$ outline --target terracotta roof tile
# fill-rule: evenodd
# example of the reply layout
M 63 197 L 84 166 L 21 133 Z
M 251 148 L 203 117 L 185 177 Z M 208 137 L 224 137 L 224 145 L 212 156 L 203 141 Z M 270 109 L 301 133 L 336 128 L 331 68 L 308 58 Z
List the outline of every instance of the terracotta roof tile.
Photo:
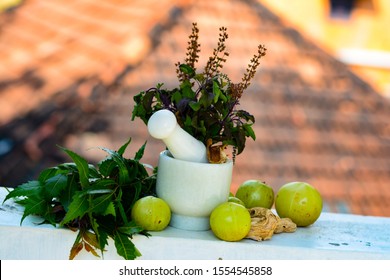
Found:
M 252 84 L 241 100 L 242 107 L 256 116 L 256 141 L 249 140 L 245 152 L 238 156 L 233 175 L 232 190 L 246 179 L 257 178 L 268 182 L 276 190 L 284 183 L 297 180 L 308 181 L 319 189 L 326 202 L 326 210 L 361 214 L 390 216 L 389 200 L 390 196 L 390 102 L 377 94 L 370 86 L 349 70 L 347 66 L 337 61 L 256 1 L 129 1 L 110 1 L 74 0 L 48 1 L 26 0 L 24 4 L 12 13 L 0 16 L 0 51 L 5 59 L 0 67 L 0 98 L 10 104 L 0 118 L 0 139 L 11 139 L 14 149 L 0 157 L 0 181 L 13 183 L 31 178 L 44 167 L 66 159 L 56 148 L 56 144 L 65 145 L 95 161 L 102 157 L 102 152 L 87 149 L 93 146 L 107 146 L 115 149 L 131 136 L 133 142 L 129 155 L 148 140 L 144 161 L 156 165 L 158 153 L 165 148 L 163 144 L 149 137 L 145 125 L 138 120 L 131 122 L 132 96 L 163 81 L 167 87 L 176 86 L 175 62 L 183 59 L 192 22 L 197 22 L 200 29 L 201 57 L 199 65 L 203 65 L 215 46 L 219 27 L 227 26 L 229 35 L 227 44 L 230 55 L 224 70 L 234 82 L 240 80 L 247 64 L 259 43 L 264 43 L 268 51 Z

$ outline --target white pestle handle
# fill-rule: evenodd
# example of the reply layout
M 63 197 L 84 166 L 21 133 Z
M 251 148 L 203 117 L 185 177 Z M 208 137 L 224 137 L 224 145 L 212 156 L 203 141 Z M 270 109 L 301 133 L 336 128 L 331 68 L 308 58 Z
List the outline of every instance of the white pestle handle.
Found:
M 149 133 L 151 136 L 157 139 L 161 139 L 165 144 L 173 156 L 173 157 L 177 159 L 195 162 L 208 162 L 206 147 L 203 143 L 192 136 L 180 127 L 177 122 L 175 115 L 170 110 L 163 109 L 154 113 L 150 118 L 147 125 Z

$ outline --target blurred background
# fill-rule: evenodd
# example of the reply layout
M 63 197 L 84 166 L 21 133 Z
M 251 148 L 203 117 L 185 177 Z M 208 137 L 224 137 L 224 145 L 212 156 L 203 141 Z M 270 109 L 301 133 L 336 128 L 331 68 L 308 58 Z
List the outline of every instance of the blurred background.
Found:
M 271 8 L 273 12 L 286 20 L 300 31 L 309 37 L 341 61 L 349 65 L 354 72 L 357 73 L 373 86 L 380 93 L 390 98 L 390 33 L 385 29 L 390 23 L 390 2 L 383 0 L 319 0 L 312 1 L 294 0 L 289 2 L 282 0 L 264 0 L 262 2 Z
M 289 0 L 230 0 L 198 1 L 186 0 L 56 0 L 0 0 L 0 186 L 12 187 L 35 178 L 42 169 L 70 160 L 57 146 L 65 146 L 95 163 L 104 158 L 106 154 L 95 147 L 117 149 L 131 137 L 132 141 L 126 155 L 131 157 L 146 140 L 147 144 L 143 161 L 156 166 L 159 152 L 165 148 L 161 142 L 150 138 L 144 125 L 140 120 L 131 121 L 134 94 L 163 82 L 168 87 L 176 87 L 177 81 L 174 63 L 184 60 L 192 23 L 197 21 L 200 31 L 201 52 L 198 68 L 202 68 L 218 41 L 219 27 L 227 27 L 229 35 L 227 46 L 230 55 L 223 69 L 233 82 L 239 82 L 258 45 L 263 43 L 268 50 L 251 85 L 242 97 L 240 106 L 255 116 L 256 141 L 248 140 L 245 151 L 237 157 L 233 173 L 232 192 L 246 179 L 258 179 L 266 182 L 277 191 L 283 184 L 293 181 L 306 181 L 318 189 L 325 200 L 324 211 L 390 217 L 390 34 L 387 30 L 390 23 L 390 2 L 385 0 Z

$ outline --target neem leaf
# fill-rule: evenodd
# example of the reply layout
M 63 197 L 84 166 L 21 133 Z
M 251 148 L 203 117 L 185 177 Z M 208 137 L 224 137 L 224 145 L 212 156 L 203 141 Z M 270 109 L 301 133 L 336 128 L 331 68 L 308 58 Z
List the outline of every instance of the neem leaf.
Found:
M 43 182 L 57 174 L 58 174 L 59 169 L 56 167 L 52 167 L 54 168 L 48 168 L 40 172 L 39 176 L 38 177 L 38 181 Z
M 119 189 L 119 190 L 116 201 L 114 202 L 116 203 L 115 205 L 119 212 L 120 216 L 122 219 L 124 224 L 127 224 L 128 222 L 127 216 L 122 203 L 122 197 L 123 193 L 121 189 Z
M 123 155 L 127 147 L 130 143 L 131 142 L 131 138 L 129 138 L 129 140 L 123 145 L 122 145 L 118 151 L 118 153 L 120 156 L 124 156 Z
M 109 234 L 105 231 L 104 226 L 101 221 L 98 222 L 96 218 L 94 216 L 90 215 L 91 231 L 87 231 L 94 235 L 95 235 L 97 243 L 96 246 L 89 241 L 88 242 L 96 248 L 100 249 L 102 256 L 105 246 L 109 243 L 107 242 Z M 111 223 L 112 226 L 107 228 L 115 228 L 115 224 L 114 219 L 110 218 L 111 219 L 108 219 Z
M 77 165 L 73 162 L 67 162 L 69 163 L 64 163 L 60 164 L 57 166 L 48 168 L 41 171 L 38 177 L 38 180 L 42 182 L 44 182 L 48 179 L 58 174 L 66 174 L 64 175 L 71 173 L 78 172 Z
M 76 165 L 80 175 L 80 182 L 83 188 L 85 188 L 89 186 L 89 166 L 87 160 L 86 160 L 82 157 L 76 153 L 68 149 L 61 147 L 62 151 L 63 150 L 72 158 Z
M 39 215 L 52 224 L 54 224 L 53 218 L 51 214 L 50 207 L 49 203 L 40 195 L 30 195 L 28 199 L 24 200 L 23 204 L 25 208 L 22 218 L 20 223 L 22 224 L 23 221 L 27 216 L 32 215 Z
M 115 217 L 115 208 L 112 199 L 112 197 L 114 193 L 110 193 L 108 194 L 102 195 L 92 199 L 91 206 L 88 212 L 92 212 L 94 214 L 99 214 L 104 215 L 111 214 Z
M 83 231 L 82 236 L 83 240 L 92 246 L 98 249 L 100 249 L 100 244 L 98 243 L 97 236 L 96 234 L 90 231 Z
M 83 243 L 79 242 L 78 243 L 74 243 L 71 249 L 69 257 L 69 260 L 73 260 L 83 248 L 84 247 Z
M 89 178 L 100 179 L 102 177 L 98 170 L 97 169 L 93 164 L 88 164 L 88 174 Z
M 85 191 L 79 191 L 74 194 L 73 199 L 69 206 L 69 209 L 64 218 L 61 222 L 61 225 L 67 224 L 69 222 L 77 218 L 80 218 L 85 215 L 88 211 L 89 207 L 89 203 L 88 201 L 89 195 L 85 195 Z
M 63 206 L 65 211 L 68 212 L 69 206 L 76 191 L 80 191 L 82 189 L 79 185 L 78 180 L 79 176 L 75 173 L 72 173 L 67 176 L 67 184 L 66 188 L 62 191 L 58 198 L 60 202 Z
M 4 200 L 5 201 L 11 198 L 21 197 L 25 196 L 28 197 L 34 195 L 36 195 L 41 191 L 42 185 L 39 181 L 30 181 L 28 182 L 18 186 L 8 193 Z
M 128 223 L 128 225 L 117 228 L 119 229 L 117 230 L 124 234 L 128 235 L 130 237 L 135 234 L 142 233 L 146 235 L 146 236 L 150 236 L 149 235 L 141 226 L 137 225 L 134 221 L 132 221 Z
M 24 207 L 24 213 L 20 224 L 28 215 L 37 215 L 43 218 L 45 223 L 55 224 L 61 219 L 60 226 L 68 225 L 72 228 L 78 229 L 79 233 L 70 251 L 69 259 L 73 259 L 83 248 L 98 257 L 96 249 L 100 249 L 102 256 L 109 237 L 113 238 L 119 254 L 126 259 L 133 259 L 141 255 L 129 238 L 134 234 L 138 233 L 148 235 L 148 233 L 130 220 L 129 212 L 133 203 L 142 195 L 149 195 L 155 185 L 155 173 L 150 177 L 144 165 L 140 161 L 144 153 L 146 142 L 137 152 L 134 159 L 127 159 L 122 156 L 131 140 L 129 140 L 116 152 L 109 149 L 101 148 L 110 155 L 98 164 L 99 170 L 76 153 L 64 148 L 60 148 L 72 158 L 74 162 L 61 164 L 57 166 L 43 170 L 39 176 L 39 180 L 28 182 L 17 187 L 8 193 L 4 201 L 11 198 Z
M 109 193 L 113 192 L 113 189 L 116 185 L 117 187 L 117 182 L 115 180 L 111 179 L 107 179 L 103 178 L 104 179 L 99 178 L 99 179 L 90 181 L 92 182 L 89 188 L 85 189 L 86 193 L 91 194 L 96 194 Z
M 135 246 L 131 241 L 128 236 L 120 232 L 116 231 L 114 237 L 114 243 L 117 250 L 118 255 L 122 256 L 124 259 L 128 260 L 132 260 L 136 258 L 141 256 L 141 254 Z
M 101 149 L 107 152 L 117 164 L 119 169 L 119 184 L 121 185 L 125 185 L 129 183 L 129 173 L 126 165 L 126 161 L 119 153 L 114 151 L 107 148 L 102 147 Z
M 99 258 L 100 256 L 90 244 L 86 242 L 84 242 L 84 247 L 88 253 L 89 252 L 92 253 L 94 256 Z
M 77 171 L 77 167 L 76 163 L 72 162 L 69 162 L 60 164 L 56 167 L 54 168 L 58 169 L 70 171 Z
M 134 159 L 134 160 L 138 161 L 141 160 L 144 154 L 144 152 L 146 145 L 146 141 L 136 153 Z
M 109 204 L 106 208 L 106 211 L 101 214 L 104 215 L 111 215 L 115 217 L 116 215 L 116 211 L 114 203 L 111 200 Z
M 117 166 L 116 162 L 111 158 L 113 157 L 109 157 L 105 159 L 98 163 L 99 169 L 100 174 L 106 177 L 107 177 L 111 176 L 113 171 Z
M 66 175 L 62 174 L 58 174 L 53 177 L 49 178 L 45 181 L 43 190 L 45 194 L 52 198 L 57 197 L 67 186 L 67 181 L 68 179 Z

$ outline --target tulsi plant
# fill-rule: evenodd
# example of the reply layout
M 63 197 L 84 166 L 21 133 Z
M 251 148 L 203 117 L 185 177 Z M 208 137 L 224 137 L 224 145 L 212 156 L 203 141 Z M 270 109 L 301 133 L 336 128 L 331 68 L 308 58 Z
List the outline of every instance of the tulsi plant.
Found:
M 176 62 L 176 70 L 179 83 L 177 88 L 165 89 L 163 82 L 138 94 L 134 97 L 135 104 L 132 114 L 132 119 L 139 117 L 146 124 L 153 113 L 161 109 L 171 110 L 176 115 L 178 122 L 182 128 L 197 139 L 203 142 L 209 149 L 216 146 L 222 148 L 229 146 L 233 146 L 233 158 L 244 151 L 246 140 L 249 137 L 255 140 L 256 136 L 252 127 L 255 121 L 254 116 L 245 110 L 237 109 L 241 97 L 250 84 L 251 79 L 253 78 L 260 63 L 260 59 L 267 53 L 264 45 L 259 45 L 257 52 L 250 61 L 242 79 L 240 83 L 233 83 L 226 74 L 221 72 L 229 54 L 226 50 L 226 41 L 228 37 L 227 29 L 221 26 L 217 45 L 202 72 L 195 68 L 199 58 L 200 47 L 199 40 L 199 28 L 193 22 L 191 35 L 189 37 L 185 63 Z M 211 153 L 208 160 L 213 163 L 213 157 Z

